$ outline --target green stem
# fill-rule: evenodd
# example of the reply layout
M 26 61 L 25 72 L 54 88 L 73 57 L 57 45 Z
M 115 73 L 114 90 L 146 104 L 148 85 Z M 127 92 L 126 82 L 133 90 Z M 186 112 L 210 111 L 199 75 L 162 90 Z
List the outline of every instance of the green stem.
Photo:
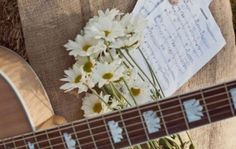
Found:
M 114 59 L 109 49 L 108 48 L 108 52 L 113 62 Z
M 124 54 L 121 49 L 118 50 L 119 52 L 125 59 L 129 64 L 131 67 L 135 67 L 134 66 L 128 59 Z
M 108 94 L 108 92 L 105 87 L 102 87 L 101 90 L 106 94 Z
M 154 76 L 153 81 L 155 79 L 158 85 L 162 95 L 162 97 L 166 97 L 164 95 L 164 93 L 157 78 L 150 64 L 146 58 L 144 54 L 140 48 L 140 46 L 138 49 L 145 61 L 149 68 L 150 72 L 152 75 L 153 78 Z
M 181 145 L 185 144 L 184 143 L 180 135 L 178 134 L 177 133 L 177 137 L 180 142 Z
M 111 83 L 111 81 L 109 84 L 111 88 L 113 94 L 118 101 L 120 101 L 120 99 L 113 87 Z
M 119 50 L 118 50 L 122 57 L 123 56 L 124 57 L 126 61 L 127 61 L 132 68 L 134 68 L 134 66 L 124 54 L 120 48 Z M 144 82 L 145 80 L 141 74 L 139 73 L 138 74 L 139 76 Z M 128 67 L 129 68 L 128 64 L 125 63 Z
M 192 145 L 193 143 L 193 142 L 187 130 L 186 133 L 191 143 Z
M 111 81 L 111 84 L 114 88 L 116 92 L 118 92 L 120 96 L 122 96 L 123 99 L 131 106 L 132 106 L 130 103 L 123 95 L 114 85 Z
M 157 93 L 158 91 L 158 90 L 151 80 L 150 79 L 141 68 L 136 62 L 130 54 L 128 50 L 125 50 L 127 54 L 133 62 L 135 65 L 142 73 L 153 87 L 154 88 Z
M 135 104 L 136 105 L 137 105 L 136 101 L 133 95 L 132 94 L 132 93 L 126 81 L 124 80 L 126 79 L 122 79 L 130 94 Z
M 153 144 L 154 149 L 158 149 L 158 148 L 153 140 L 152 142 L 151 140 L 152 146 Z
M 108 105 L 98 93 L 97 95 L 97 92 L 93 89 L 90 88 L 90 89 L 94 95 L 96 95 L 108 108 L 112 110 L 109 105 L 109 103 Z

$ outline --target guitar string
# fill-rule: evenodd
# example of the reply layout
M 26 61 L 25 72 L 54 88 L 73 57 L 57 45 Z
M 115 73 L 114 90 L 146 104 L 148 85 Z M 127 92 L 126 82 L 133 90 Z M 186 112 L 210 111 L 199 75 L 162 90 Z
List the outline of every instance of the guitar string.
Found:
M 162 100 L 158 103 L 161 105 L 161 104 L 165 104 L 171 102 L 178 101 L 180 96 L 177 96 L 168 98 L 166 99 L 168 100 Z M 202 97 L 198 100 L 204 100 L 210 98 L 219 96 L 223 94 L 227 94 L 229 92 L 222 92 L 224 93 L 219 93 L 212 96 L 213 95 L 203 98 L 205 97 Z M 190 99 L 194 96 L 202 96 L 200 92 L 199 94 L 200 90 L 199 92 L 194 92 L 190 95 L 186 96 L 187 95 L 182 95 L 185 96 L 190 98 Z M 151 107 L 155 106 L 152 104 L 154 103 L 149 103 L 146 105 L 142 105 L 145 107 L 139 106 L 139 108 L 140 110 Z M 115 116 L 120 116 L 120 113 L 117 113 L 118 110 L 105 114 L 104 115 L 111 115 L 109 116 L 107 116 L 107 118 L 111 117 L 114 116 L 109 114 L 113 114 L 112 113 L 116 115 Z M 82 120 L 78 120 L 72 123 L 79 123 L 77 124 L 75 125 L 77 126 L 82 125 L 85 123 L 81 123 L 79 122 L 84 121 L 84 119 L 80 119 Z M 163 111 L 168 110 L 178 106 L 179 105 L 175 106 L 177 105 L 173 106 L 172 106 L 162 109 L 164 110 L 160 110 Z M 135 107 L 131 107 L 130 110 L 131 111 L 127 111 L 125 112 L 130 113 L 137 110 Z M 217 87 L 219 88 L 214 88 L 211 90 L 224 89 L 221 87 Z M 122 110 L 128 110 L 129 108 L 125 109 Z M 28 135 L 29 135 L 33 133 L 28 133 Z M 5 140 L 10 139 L 12 138 L 8 138 Z M 65 124 L 65 126 L 67 125 L 69 124 Z M 36 132 L 32 134 L 34 134 L 38 132 Z M 169 100 L 167 99 L 171 99 L 172 100 Z M 63 126 L 58 126 L 60 127 L 64 126 L 62 125 Z M 214 103 L 215 102 L 211 103 L 214 104 Z M 161 102 L 164 101 L 163 103 Z M 230 96 L 229 98 L 231 98 Z M 27 135 L 26 133 L 25 135 Z
M 146 126 L 142 129 L 136 129 L 132 131 L 128 131 L 131 133 L 136 132 L 142 130 L 144 130 L 144 128 L 148 128 Z M 106 138 L 95 141 L 95 143 L 97 143 L 101 142 L 110 138 L 111 137 L 106 137 Z M 92 143 L 90 142 L 86 143 L 80 144 L 77 145 L 83 146 L 93 144 L 93 141 Z M 97 133 L 92 136 L 94 136 L 103 134 L 107 134 L 109 132 L 105 131 L 105 133 L 103 132 Z M 223 111 L 225 112 L 221 113 L 214 114 L 214 117 L 218 115 L 220 115 L 230 112 L 228 111 Z M 66 143 L 62 142 L 58 144 L 53 144 L 52 147 L 53 147 L 64 144 Z M 51 138 L 50 139 L 50 140 L 54 140 L 60 138 L 64 138 L 60 136 L 59 137 Z M 177 125 L 170 127 L 167 128 L 170 129 L 175 128 L 179 126 L 182 126 L 180 125 L 175 126 Z M 40 141 L 35 144 L 39 145 L 41 143 L 45 142 L 49 142 L 47 141 Z M 182 119 L 184 118 L 178 118 L 176 119 L 170 121 L 184 120 Z M 78 133 L 78 131 L 76 132 L 71 133 L 71 135 L 77 135 Z M 24 147 L 26 146 L 27 148 L 27 145 L 22 145 L 24 146 L 19 146 L 15 149 Z M 79 140 L 75 139 L 78 141 L 82 139 L 85 139 L 89 137 L 82 137 L 84 138 L 80 138 Z M 200 120 L 204 120 L 208 118 L 206 117 L 205 117 Z M 127 134 L 123 132 L 122 134 Z M 227 106 L 223 106 L 221 107 L 225 107 Z M 185 122 L 182 124 L 186 124 Z M 134 126 L 138 124 L 136 122 L 136 124 Z M 138 123 L 141 124 L 143 123 Z M 136 136 L 139 137 L 141 136 Z M 131 126 L 130 124 L 129 126 Z M 133 140 L 133 137 L 132 138 Z
M 211 103 L 211 104 L 220 103 L 226 101 L 228 101 L 229 98 L 224 98 L 224 100 L 223 101 L 219 101 Z M 182 113 L 182 111 L 174 113 L 173 113 L 163 116 L 165 117 L 172 116 L 170 115 L 175 115 L 179 113 Z M 219 107 L 216 109 L 210 110 L 207 112 L 215 111 L 213 110 L 221 109 L 229 106 L 227 104 L 226 106 Z M 125 120 L 125 121 L 139 117 L 141 116 L 135 116 L 137 117 L 126 119 Z M 170 121 L 182 120 L 183 118 L 179 119 L 176 119 Z M 128 126 L 130 127 L 132 125 L 128 125 L 125 127 L 129 127 Z M 91 128 L 94 129 L 99 128 L 97 127 L 93 127 L 95 128 Z M 167 124 L 171 122 L 169 121 L 166 122 Z M 78 131 L 74 133 L 72 134 L 77 134 Z M 40 141 L 42 142 L 37 142 L 39 143 L 44 142 L 46 141 Z M 221 93 L 220 93 L 220 95 L 225 95 Z M 154 112 L 159 112 L 159 110 L 158 110 Z M 55 138 L 51 138 L 51 140 L 53 139 L 57 139 Z M 206 112 L 208 111 L 204 111 L 202 112 Z M 85 139 L 83 138 L 85 137 L 81 138 L 81 139 Z M 231 104 L 230 104 L 231 106 L 233 105 Z M 202 100 L 204 99 L 199 99 Z M 69 128 L 64 128 L 67 129 Z M 94 134 L 97 135 L 99 134 Z M 209 105 L 208 103 L 207 105 Z M 160 124 L 162 124 L 161 122 Z M 145 128 L 147 128 L 146 126 Z M 228 100 L 225 100 L 226 99 Z
M 222 94 L 221 92 L 220 94 Z M 212 104 L 214 104 L 213 102 Z M 164 110 L 166 110 L 165 108 Z M 222 100 L 222 102 L 223 102 L 223 101 Z M 173 108 L 173 107 L 172 106 L 172 108 Z
M 171 106 L 166 108 L 162 110 L 161 110 L 162 112 L 173 109 L 174 108 L 179 108 L 179 105 L 174 105 L 176 106 Z M 225 99 L 221 101 L 221 100 L 214 102 L 213 102 L 209 104 L 207 104 L 208 106 L 214 104 L 221 102 L 228 101 L 229 98 L 225 98 Z M 79 124 L 81 123 L 79 123 L 75 125 L 74 126 L 74 127 L 79 126 L 86 124 L 87 124 L 86 122 L 84 123 Z M 177 113 L 171 113 L 173 114 L 164 115 L 166 116 L 170 116 L 175 114 Z M 155 106 L 153 105 L 148 105 L 150 106 L 144 108 L 149 108 Z M 125 121 L 135 118 L 133 117 L 132 118 L 128 118 L 124 119 L 127 120 Z M 61 128 L 61 130 L 67 129 L 68 126 L 64 128 Z M 205 100 L 202 98 L 200 99 L 198 100 L 200 101 Z M 134 111 L 132 111 L 127 111 L 127 113 L 130 113 Z M 219 95 L 218 93 L 218 96 L 223 95 L 221 92 Z M 83 130 L 81 133 L 85 132 L 86 131 L 88 130 Z M 37 135 L 37 134 L 33 136 L 37 136 L 36 137 L 41 135 L 42 134 Z M 120 116 L 120 114 L 116 114 L 115 116 Z M 99 128 L 99 125 L 98 127 L 94 127 L 94 129 Z M 53 131 L 50 132 L 57 132 L 57 130 Z M 156 112 L 160 112 L 160 111 L 159 109 L 158 111 L 154 111 Z M 97 120 L 96 121 L 92 121 L 92 122 L 96 122 Z M 179 112 L 180 113 L 183 111 Z M 135 116 L 138 117 L 140 116 Z M 155 107 L 157 107 L 156 105 Z M 119 120 L 118 122 L 120 122 Z
M 224 84 L 223 84 L 224 86 L 225 88 L 223 88 L 221 84 L 221 86 L 213 87 L 209 89 L 208 87 L 208 92 L 212 90 L 214 91 L 218 89 L 225 89 L 226 88 L 227 92 L 226 90 L 226 93 L 229 93 L 228 89 L 227 91 L 228 88 L 229 87 L 225 84 L 227 83 Z M 179 99 L 175 99 L 178 97 L 178 98 L 181 96 L 175 96 L 177 97 L 168 98 L 173 100 L 165 100 L 164 104 L 165 103 L 172 102 Z M 200 95 L 199 92 L 203 91 L 201 90 L 197 92 L 192 92 L 192 94 L 188 95 L 188 94 L 186 95 L 186 94 L 182 96 L 189 96 L 192 97 L 190 96 Z M 215 95 L 211 96 L 213 95 L 203 98 L 200 99 L 206 99 L 210 97 L 210 98 L 212 97 L 216 97 L 218 94 L 218 96 L 222 94 L 222 93 L 220 93 Z M 228 83 L 230 86 L 236 85 L 235 84 L 235 82 Z M 130 112 L 132 112 L 132 110 L 136 110 L 137 109 L 131 109 L 131 111 L 127 111 Z M 154 106 L 152 105 L 147 105 L 150 106 Z M 174 106 L 170 107 L 170 108 L 174 108 L 172 107 Z M 168 108 L 163 109 L 165 110 Z M 225 93 L 223 91 L 224 95 Z M 174 100 L 172 99 L 175 98 Z M 142 107 L 145 108 L 147 107 Z

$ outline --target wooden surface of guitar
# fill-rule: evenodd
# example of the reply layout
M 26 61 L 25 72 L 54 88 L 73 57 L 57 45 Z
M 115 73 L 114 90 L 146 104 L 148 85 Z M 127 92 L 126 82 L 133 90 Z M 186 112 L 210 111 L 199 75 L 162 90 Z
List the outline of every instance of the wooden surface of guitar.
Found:
M 0 47 L 0 119 L 0 138 L 10 137 L 24 133 L 34 131 L 42 125 L 54 115 L 51 105 L 48 99 L 47 95 L 34 71 L 31 68 L 23 59 L 13 52 L 6 48 Z

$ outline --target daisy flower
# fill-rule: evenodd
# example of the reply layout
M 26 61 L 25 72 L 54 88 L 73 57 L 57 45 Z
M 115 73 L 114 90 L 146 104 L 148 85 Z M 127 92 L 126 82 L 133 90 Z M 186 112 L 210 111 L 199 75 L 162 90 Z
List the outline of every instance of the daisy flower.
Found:
M 86 92 L 88 90 L 88 86 L 92 88 L 95 85 L 90 80 L 85 77 L 85 75 L 83 75 L 81 70 L 80 65 L 76 64 L 74 64 L 72 68 L 69 69 L 64 71 L 65 73 L 65 78 L 61 79 L 61 81 L 64 81 L 68 83 L 66 83 L 59 88 L 66 91 L 64 92 L 68 92 L 73 90 L 74 89 L 78 89 L 78 93 Z
M 104 12 L 100 10 L 98 12 L 98 16 L 101 18 L 110 18 L 108 19 L 113 20 L 117 17 L 122 15 L 124 13 L 122 13 L 117 9 L 110 9 L 112 10 L 106 9 L 106 11 Z
M 93 77 L 93 82 L 98 83 L 98 87 L 100 88 L 104 86 L 106 84 L 110 84 L 108 83 L 113 82 L 119 80 L 123 75 L 124 70 L 125 70 L 123 65 L 121 65 L 121 61 L 122 60 L 118 59 L 116 60 L 115 60 L 111 63 L 100 63 L 94 68 Z
M 131 81 L 128 82 L 129 91 L 126 86 L 126 88 L 124 88 L 125 96 L 126 96 L 128 101 L 130 102 L 132 106 L 136 106 L 135 105 L 135 102 L 138 104 L 139 105 L 144 104 L 148 102 L 151 102 L 152 100 L 151 96 L 150 85 L 145 82 L 141 80 L 133 80 Z M 133 100 L 132 96 L 134 97 L 135 101 Z
M 105 95 L 104 97 L 101 93 L 100 96 L 103 99 L 103 101 L 100 101 L 102 100 L 97 96 L 93 94 L 87 93 L 86 92 L 86 96 L 82 99 L 83 103 L 82 101 L 82 106 L 81 108 L 84 112 L 84 117 L 89 118 L 87 117 L 92 117 L 97 116 L 101 114 L 103 114 L 111 111 L 111 109 L 103 102 L 104 101 L 107 103 L 108 103 L 110 95 Z
M 98 16 L 94 16 L 93 18 L 89 19 L 88 23 L 87 23 L 85 28 L 89 26 L 93 26 L 94 24 L 95 23 L 99 21 L 99 19 L 106 18 L 111 19 L 109 20 L 114 20 L 118 17 L 120 17 L 123 13 L 122 14 L 119 10 L 115 9 L 111 9 L 111 10 L 108 9 L 104 12 L 100 10 L 98 12 Z
M 127 15 L 126 13 L 126 15 L 122 17 L 121 22 L 122 26 L 124 26 L 125 30 L 126 36 L 132 36 L 134 34 L 141 34 L 143 32 L 147 25 L 147 21 L 143 16 L 139 15 L 133 15 L 128 13 Z
M 114 61 L 113 59 L 118 59 L 119 57 L 119 55 L 118 55 L 116 50 L 114 49 L 109 49 L 109 52 L 107 51 L 103 53 L 104 54 L 99 56 L 99 61 L 104 63 L 107 62 L 105 63 L 110 63 Z
M 92 55 L 106 50 L 106 47 L 104 43 L 103 42 L 96 39 L 90 36 L 85 36 L 77 35 L 77 38 L 76 36 L 75 41 L 69 40 L 67 44 L 64 45 L 67 50 L 70 51 L 69 54 L 75 57 L 80 56 L 90 56 Z
M 93 57 L 79 57 L 75 58 L 77 59 L 76 63 L 80 65 L 83 72 L 87 73 L 88 74 L 92 73 L 93 70 L 95 66 L 96 62 Z
M 122 25 L 117 21 L 114 21 L 108 18 L 100 18 L 97 22 L 91 23 L 91 25 L 86 26 L 85 29 L 85 34 L 89 34 L 93 35 L 96 39 L 102 39 L 109 42 L 114 42 L 116 38 L 124 36 L 124 29 Z
M 118 38 L 116 41 L 117 42 L 113 42 L 110 47 L 112 48 L 119 49 L 124 49 L 131 50 L 136 49 L 140 46 L 141 42 L 143 39 L 143 37 L 138 34 L 134 34 L 133 36 L 127 37 Z

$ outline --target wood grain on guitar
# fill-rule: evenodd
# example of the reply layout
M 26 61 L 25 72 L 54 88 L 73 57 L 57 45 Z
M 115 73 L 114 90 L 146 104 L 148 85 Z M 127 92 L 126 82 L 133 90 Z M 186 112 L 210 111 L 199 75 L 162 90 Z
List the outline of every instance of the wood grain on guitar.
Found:
M 4 47 L 0 47 L 0 115 L 1 119 L 0 124 L 0 139 L 7 137 L 11 137 L 16 135 L 37 130 L 41 128 L 47 128 L 57 124 L 57 120 L 55 121 L 54 113 L 50 103 L 47 95 L 43 87 L 38 78 L 34 72 L 28 64 L 19 56 L 10 50 Z M 61 120 L 64 122 L 64 119 Z
M 27 148 L 32 149 L 40 148 L 45 149 L 53 149 L 51 148 L 61 149 L 65 148 L 72 149 L 111 149 L 122 148 L 142 143 L 152 139 L 154 139 L 194 128 L 232 117 L 236 115 L 236 80 L 192 92 L 181 95 L 174 96 L 158 102 L 154 102 L 136 107 L 120 110 L 93 118 L 79 120 L 52 128 L 30 133 L 20 135 L 0 140 L 0 149 L 10 148 L 23 149 Z M 14 103 L 15 107 L 19 109 L 19 121 L 15 122 L 24 124 L 27 120 L 19 106 L 19 104 Z M 14 99 L 19 99 L 14 94 L 2 96 Z M 4 83 L 0 87 L 4 87 L 4 91 L 10 89 L 8 84 Z M 29 130 L 29 125 L 25 125 L 22 129 Z M 12 129 L 17 130 L 14 125 Z M 11 89 L 8 94 L 12 93 Z

